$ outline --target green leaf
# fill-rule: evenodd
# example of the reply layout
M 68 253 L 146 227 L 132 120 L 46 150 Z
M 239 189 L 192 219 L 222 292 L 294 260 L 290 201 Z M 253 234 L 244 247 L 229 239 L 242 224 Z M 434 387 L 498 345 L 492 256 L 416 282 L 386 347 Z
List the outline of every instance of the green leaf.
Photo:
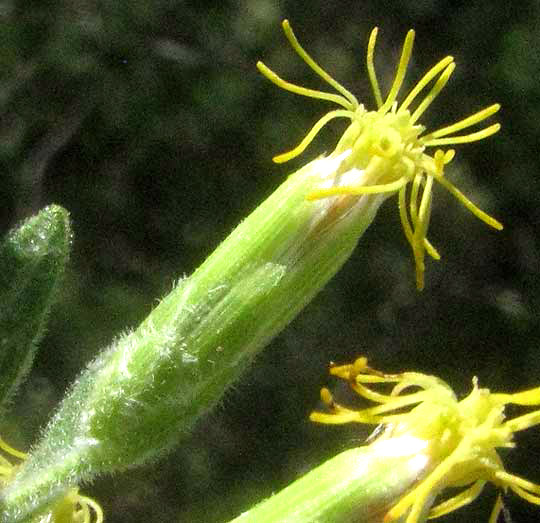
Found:
M 67 211 L 56 205 L 52 205 L 42 210 L 39 214 L 26 220 L 23 224 L 9 232 L 0 247 L 0 407 L 4 409 L 30 369 L 33 361 L 37 345 L 44 333 L 46 321 L 60 280 L 68 260 L 72 235 Z

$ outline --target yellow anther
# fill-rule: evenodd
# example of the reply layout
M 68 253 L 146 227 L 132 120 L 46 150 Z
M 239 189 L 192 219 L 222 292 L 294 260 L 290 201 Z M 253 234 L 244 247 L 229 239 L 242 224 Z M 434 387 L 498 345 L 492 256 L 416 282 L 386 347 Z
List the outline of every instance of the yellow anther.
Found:
M 322 388 L 320 394 L 321 399 L 327 406 L 331 406 L 333 404 L 333 400 L 332 395 L 328 389 L 326 388 Z

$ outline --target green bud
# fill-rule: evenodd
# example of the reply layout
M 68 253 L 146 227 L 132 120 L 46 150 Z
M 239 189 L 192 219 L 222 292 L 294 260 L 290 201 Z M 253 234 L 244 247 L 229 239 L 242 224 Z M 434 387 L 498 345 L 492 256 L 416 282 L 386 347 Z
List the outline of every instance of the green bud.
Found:
M 1 521 L 13 523 L 36 511 L 65 493 L 66 489 L 101 473 L 117 471 L 159 456 L 190 431 L 196 421 L 220 400 L 224 392 L 243 372 L 256 354 L 295 317 L 345 262 L 354 249 L 359 238 L 371 222 L 385 195 L 341 196 L 314 202 L 305 199 L 310 192 L 324 184 L 344 159 L 339 156 L 317 159 L 295 173 L 243 222 L 232 233 L 191 277 L 180 282 L 135 331 L 120 338 L 91 364 L 74 385 L 28 459 L 3 493 Z
M 411 438 L 396 438 L 376 442 L 368 446 L 350 449 L 340 454 L 314 469 L 284 489 L 233 520 L 231 523 L 346 523 L 353 521 L 365 523 L 382 523 L 385 513 L 427 472 L 428 458 L 424 452 L 425 442 Z

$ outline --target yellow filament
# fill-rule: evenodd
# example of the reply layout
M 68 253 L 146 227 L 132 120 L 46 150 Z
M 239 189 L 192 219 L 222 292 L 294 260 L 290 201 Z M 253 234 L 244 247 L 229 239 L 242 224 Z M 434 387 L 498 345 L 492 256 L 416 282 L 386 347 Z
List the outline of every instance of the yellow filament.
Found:
M 470 487 L 464 491 L 432 508 L 429 513 L 428 519 L 434 519 L 440 517 L 471 503 L 480 495 L 486 483 L 486 480 L 478 480 Z
M 13 473 L 13 467 L 10 463 L 9 466 L 0 466 L 0 476 L 8 477 L 9 476 Z
M 423 243 L 425 238 L 428 225 L 428 219 L 431 197 L 431 193 L 433 182 L 433 177 L 428 175 L 423 192 L 415 230 L 413 237 L 413 251 L 416 261 L 417 288 L 421 291 L 424 287 L 424 270 L 425 272 Z
M 27 454 L 17 450 L 12 447 L 8 444 L 2 439 L 0 437 L 0 449 L 13 456 L 20 459 L 25 459 L 27 456 Z
M 351 387 L 356 393 L 365 398 L 371 401 L 384 404 L 395 400 L 395 397 L 384 394 L 379 393 L 368 388 L 360 383 L 356 382 L 357 383 L 351 383 Z
M 369 38 L 367 52 L 367 66 L 368 74 L 373 93 L 376 101 L 377 107 L 380 108 L 383 104 L 380 88 L 378 82 L 374 65 L 374 52 L 378 30 L 376 26 L 372 31 Z
M 435 179 L 442 185 L 452 194 L 471 212 L 478 218 L 488 225 L 498 230 L 504 229 L 502 224 L 481 210 L 475 205 L 460 191 L 452 184 L 445 179 L 442 175 L 434 174 Z
M 495 478 L 505 486 L 509 487 L 521 497 L 534 504 L 540 505 L 540 497 L 533 495 L 533 494 L 540 494 L 540 486 L 523 478 L 508 473 L 503 470 L 499 470 L 495 472 Z
M 414 41 L 415 32 L 411 29 L 407 33 L 403 47 L 402 52 L 393 83 L 384 105 L 380 108 L 380 112 L 384 113 L 388 111 L 396 99 L 398 93 L 403 83 L 409 61 L 412 53 L 412 49 Z
M 311 413 L 309 417 L 310 421 L 318 423 L 331 424 L 345 424 L 355 422 L 363 423 L 364 419 L 359 416 L 358 417 L 358 413 L 353 411 L 347 412 L 338 411 L 337 413 L 327 414 L 316 412 Z
M 409 222 L 406 209 L 406 188 L 404 187 L 399 191 L 398 204 L 398 208 L 401 221 L 402 225 L 406 238 L 411 246 L 413 246 L 413 233 L 412 228 Z M 440 260 L 440 255 L 435 247 L 424 237 L 423 242 L 424 247 L 428 253 L 432 258 L 436 260 Z
M 399 212 L 402 225 L 405 235 L 409 243 L 412 245 L 412 241 L 413 233 L 407 214 L 406 205 L 406 187 L 404 187 L 399 191 L 398 204 Z
M 455 144 L 468 143 L 481 140 L 490 136 L 494 134 L 499 131 L 501 127 L 500 124 L 496 123 L 482 130 L 465 135 L 459 136 L 426 140 L 427 141 L 423 142 L 425 146 L 435 146 Z
M 441 74 L 437 81 L 424 99 L 419 105 L 416 109 L 411 116 L 411 122 L 415 123 L 418 119 L 435 99 L 444 87 L 448 81 L 455 68 L 455 63 L 452 62 L 447 66 Z
M 103 509 L 101 507 L 96 501 L 86 496 L 78 495 L 78 501 L 86 510 L 85 514 L 85 518 L 88 517 L 85 521 L 90 521 L 90 516 L 88 512 L 88 506 L 92 509 L 96 515 L 95 523 L 103 523 L 104 519 Z
M 348 365 L 333 367 L 330 370 L 330 374 L 332 375 L 351 382 L 357 382 L 361 373 L 361 383 L 393 383 L 400 380 L 401 376 L 371 374 L 377 372 L 366 367 L 360 370 L 357 370 L 356 366 Z M 368 371 L 370 374 L 364 374 Z
M 525 391 L 518 393 L 506 394 L 502 393 L 494 394 L 494 398 L 501 404 L 512 403 L 512 404 L 528 406 L 540 404 L 540 387 L 536 387 L 536 388 Z
M 499 515 L 504 508 L 503 501 L 502 502 L 502 497 L 499 493 L 491 513 L 489 519 L 488 523 L 497 523 Z
M 442 258 L 441 257 L 437 249 L 426 239 L 428 238 L 424 238 L 424 246 L 430 257 L 435 260 L 438 261 Z
M 416 226 L 418 220 L 417 207 L 417 202 L 420 185 L 422 181 L 423 176 L 419 174 L 414 177 L 412 184 L 410 201 L 409 206 L 409 210 L 411 218 L 412 223 Z
M 401 408 L 419 403 L 429 398 L 429 394 L 427 396 L 424 390 L 419 392 L 397 397 L 387 403 L 357 412 L 363 415 L 366 415 L 370 417 L 375 416 Z M 384 420 L 380 418 L 375 418 L 374 423 L 379 423 Z M 385 420 L 388 417 L 384 416 Z
M 291 45 L 296 52 L 309 67 L 318 75 L 335 89 L 342 94 L 344 98 L 348 100 L 352 109 L 356 108 L 359 104 L 355 96 L 332 77 L 318 65 L 315 61 L 303 48 L 298 41 L 290 25 L 288 20 L 283 20 L 282 25 L 285 34 Z
M 510 420 L 503 425 L 512 431 L 524 430 L 535 425 L 540 424 L 540 412 L 535 411 Z M 535 404 L 540 404 L 540 401 Z
M 342 96 L 332 93 L 306 88 L 286 81 L 280 77 L 263 63 L 262 61 L 257 62 L 257 67 L 264 76 L 273 83 L 282 89 L 287 90 L 296 94 L 308 97 L 330 101 L 342 106 L 346 109 L 353 110 L 354 108 L 349 101 Z
M 399 180 L 387 184 L 367 186 L 339 186 L 314 190 L 307 195 L 306 200 L 315 200 L 336 195 L 351 195 L 372 194 L 376 194 L 395 191 L 406 185 L 408 182 L 407 178 L 400 178 Z
M 80 506 L 80 510 L 76 513 L 77 515 L 77 519 L 79 519 L 79 516 L 82 511 L 82 515 L 83 519 L 82 518 L 83 523 L 90 523 L 91 519 L 90 509 L 89 508 L 87 504 L 79 502 L 81 500 L 77 500 Z
M 518 393 L 509 394 L 499 393 L 493 395 L 494 399 L 501 404 L 512 403 L 512 404 L 528 406 L 540 404 L 540 387 L 536 387 L 536 388 L 525 391 Z
M 534 504 L 540 505 L 540 497 L 535 496 L 531 494 L 527 491 L 519 487 L 515 486 L 510 486 L 511 490 L 527 501 Z
M 422 176 L 416 176 L 413 181 L 409 209 L 411 215 L 411 219 L 414 226 L 414 230 L 409 221 L 406 208 L 406 189 L 404 188 L 399 192 L 398 205 L 401 222 L 406 237 L 413 250 L 416 268 L 417 286 L 419 290 L 423 289 L 424 284 L 423 279 L 423 275 L 425 267 L 423 260 L 423 248 L 427 252 L 429 256 L 436 260 L 440 260 L 440 255 L 436 249 L 425 236 L 428 223 L 425 217 L 425 223 L 423 226 L 418 216 L 416 203 L 418 196 L 419 187 L 422 182 Z M 431 199 L 431 184 L 430 182 L 427 194 L 425 187 L 422 199 Z M 429 216 L 429 210 L 424 212 L 425 216 Z
M 504 471 L 496 471 L 495 476 L 498 480 L 502 481 L 505 485 L 518 487 L 530 492 L 540 494 L 540 486 L 534 483 L 514 475 L 508 473 Z
M 302 153 L 320 131 L 327 123 L 333 119 L 343 117 L 353 120 L 355 114 L 348 110 L 338 109 L 339 110 L 332 111 L 320 118 L 300 143 L 300 144 L 290 151 L 281 154 L 274 157 L 273 160 L 276 163 L 284 163 L 294 158 Z
M 400 110 L 406 110 L 418 95 L 434 77 L 448 65 L 453 62 L 453 57 L 447 56 L 430 69 L 422 78 L 408 95 L 400 106 Z
M 500 104 L 494 104 L 451 125 L 444 127 L 426 135 L 424 139 L 438 138 L 461 130 L 474 125 L 486 119 L 499 111 L 500 107 Z

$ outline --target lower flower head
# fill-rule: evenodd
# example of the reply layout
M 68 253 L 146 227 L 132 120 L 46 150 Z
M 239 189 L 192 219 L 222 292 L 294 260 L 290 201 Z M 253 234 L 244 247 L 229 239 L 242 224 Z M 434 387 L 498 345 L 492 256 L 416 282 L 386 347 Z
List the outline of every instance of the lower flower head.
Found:
M 328 389 L 322 389 L 321 398 L 330 411 L 311 413 L 311 421 L 334 424 L 355 422 L 382 426 L 386 428 L 373 444 L 386 440 L 403 441 L 404 437 L 425 442 L 425 453 L 429 460 L 428 472 L 407 495 L 397 502 L 385 516 L 384 522 L 396 521 L 407 513 L 406 523 L 417 523 L 422 513 L 433 498 L 449 487 L 463 487 L 462 493 L 440 503 L 429 511 L 429 518 L 441 516 L 472 502 L 481 492 L 486 483 L 490 482 L 503 489 L 510 489 L 526 500 L 540 505 L 540 486 L 506 471 L 496 449 L 504 447 L 514 447 L 513 433 L 540 424 L 540 409 L 509 420 L 504 417 L 504 406 L 508 404 L 527 406 L 540 406 L 540 387 L 515 394 L 497 394 L 478 387 L 477 379 L 473 378 L 473 390 L 463 399 L 459 401 L 451 388 L 443 381 L 433 376 L 412 372 L 385 374 L 369 367 L 366 358 L 359 358 L 352 364 L 332 367 L 330 373 L 348 382 L 355 392 L 378 405 L 361 410 L 353 410 L 336 403 Z M 394 384 L 389 393 L 375 389 L 385 384 Z M 490 520 L 495 523 L 500 506 L 498 502 Z M 413 392 L 403 393 L 413 387 Z
M 426 251 L 433 259 L 440 259 L 440 255 L 426 238 L 431 208 L 433 181 L 440 183 L 474 214 L 490 226 L 500 230 L 503 225 L 479 209 L 444 176 L 444 167 L 454 159 L 455 150 L 440 148 L 480 140 L 497 132 L 501 125 L 497 123 L 467 134 L 456 134 L 487 119 L 500 109 L 499 104 L 494 104 L 466 118 L 433 132 L 426 133 L 426 128 L 417 122 L 445 85 L 456 67 L 451 56 L 446 57 L 430 69 L 398 105 L 397 98 L 403 83 L 412 51 L 415 31 L 408 32 L 392 86 L 383 101 L 374 66 L 374 56 L 377 28 L 372 31 L 368 44 L 367 59 L 368 73 L 378 109 L 369 111 L 345 88 L 320 67 L 298 42 L 287 20 L 282 24 L 286 35 L 293 48 L 312 70 L 338 92 L 334 93 L 305 88 L 285 81 L 261 62 L 256 65 L 268 79 L 280 87 L 300 95 L 333 102 L 342 107 L 326 114 L 316 123 L 297 147 L 274 158 L 277 163 L 285 162 L 301 154 L 324 126 L 334 118 L 347 118 L 350 123 L 331 156 L 337 157 L 348 151 L 346 157 L 321 187 L 306 196 L 311 200 L 340 196 L 398 192 L 399 213 L 405 235 L 412 248 L 416 266 L 416 278 L 418 290 L 424 287 L 424 259 Z M 357 172 L 355 185 L 342 184 L 339 180 L 352 171 Z

